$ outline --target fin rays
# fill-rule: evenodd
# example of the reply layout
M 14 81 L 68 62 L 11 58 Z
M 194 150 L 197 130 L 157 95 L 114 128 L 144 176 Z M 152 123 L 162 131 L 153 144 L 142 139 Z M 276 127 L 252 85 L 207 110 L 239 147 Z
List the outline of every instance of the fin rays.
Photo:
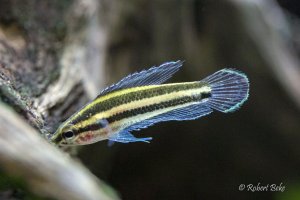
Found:
M 130 133 L 130 131 L 137 131 L 141 129 L 146 128 L 157 123 L 165 121 L 178 120 L 176 121 L 187 120 L 191 120 L 202 117 L 202 116 L 210 114 L 212 111 L 212 109 L 208 107 L 205 103 L 201 102 L 203 103 L 196 103 L 186 107 L 181 108 L 165 113 L 156 116 L 143 121 L 132 125 L 128 127 L 124 130 L 114 135 L 109 138 L 110 142 L 109 144 L 112 144 L 112 141 L 117 142 L 125 143 L 134 142 L 145 142 L 149 143 L 149 141 L 153 139 L 151 137 L 145 138 L 137 138 Z
M 188 107 L 179 108 L 169 112 L 161 114 L 143 121 L 136 124 L 134 124 L 126 128 L 127 131 L 136 131 L 141 129 L 146 128 L 159 122 L 176 120 L 174 121 L 191 120 L 196 119 L 209 114 L 212 112 L 212 109 L 208 107 L 205 103 L 201 102 L 202 103 L 197 103 L 187 106 Z
M 207 82 L 210 86 L 212 90 L 212 97 L 209 99 L 208 104 L 211 108 L 225 113 L 234 111 L 240 107 L 248 98 L 249 86 L 249 82 L 247 76 L 241 72 L 233 69 L 223 69 L 202 80 L 203 82 Z
M 121 80 L 117 83 L 110 86 L 104 89 L 98 96 L 98 97 L 108 93 L 112 91 L 127 88 L 140 86 L 147 85 L 151 85 L 160 84 L 171 78 L 173 74 L 177 72 L 179 70 L 183 63 L 182 61 L 178 61 L 174 62 L 167 62 L 157 67 L 153 67 L 147 70 L 145 70 L 131 74 Z

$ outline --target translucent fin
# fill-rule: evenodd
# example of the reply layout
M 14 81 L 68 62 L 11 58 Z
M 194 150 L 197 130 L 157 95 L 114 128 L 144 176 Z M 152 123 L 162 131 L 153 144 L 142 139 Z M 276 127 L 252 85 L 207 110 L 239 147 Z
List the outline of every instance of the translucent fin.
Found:
M 119 133 L 115 134 L 110 137 L 109 138 L 109 145 L 110 145 L 114 144 L 110 141 L 123 143 L 138 142 L 144 142 L 149 143 L 150 139 L 151 141 L 152 139 L 151 137 L 143 138 L 137 138 L 127 131 L 124 130 Z
M 211 96 L 208 101 L 208 105 L 212 108 L 219 111 L 226 113 L 228 112 L 232 112 L 239 108 L 248 98 L 249 86 L 249 82 L 247 76 L 243 73 L 233 69 L 223 69 L 202 80 L 202 82 L 205 82 L 209 84 L 211 88 Z
M 167 62 L 157 67 L 151 67 L 150 69 L 141 71 L 142 72 L 138 72 L 129 75 L 117 83 L 110 86 L 104 89 L 99 95 L 100 96 L 112 91 L 121 89 L 139 86 L 160 84 L 171 78 L 171 76 L 179 70 L 183 63 L 182 61 L 177 61 L 175 62 Z
M 132 125 L 126 128 L 126 131 L 134 131 L 139 130 L 143 128 L 146 128 L 156 123 L 164 121 L 168 121 L 175 120 L 179 121 L 186 120 L 193 120 L 209 114 L 212 112 L 212 109 L 207 106 L 206 102 L 201 102 L 182 108 L 176 109 L 172 111 L 162 114 L 159 115 L 143 121 Z

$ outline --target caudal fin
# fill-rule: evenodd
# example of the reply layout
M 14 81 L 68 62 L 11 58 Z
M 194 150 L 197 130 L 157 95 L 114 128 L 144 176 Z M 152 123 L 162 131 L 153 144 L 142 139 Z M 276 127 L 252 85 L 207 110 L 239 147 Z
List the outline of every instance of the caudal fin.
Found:
M 207 102 L 209 106 L 214 109 L 225 113 L 234 111 L 237 109 L 247 100 L 249 91 L 249 82 L 247 76 L 243 73 L 234 69 L 223 69 L 218 71 L 202 80 L 210 85 L 211 89 L 211 96 Z

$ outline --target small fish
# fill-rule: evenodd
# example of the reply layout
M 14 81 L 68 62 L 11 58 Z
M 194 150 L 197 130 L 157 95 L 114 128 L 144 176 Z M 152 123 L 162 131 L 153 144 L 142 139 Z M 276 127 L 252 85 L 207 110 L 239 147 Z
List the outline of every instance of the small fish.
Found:
M 156 67 L 129 75 L 117 83 L 104 89 L 95 99 L 60 125 L 56 132 L 50 138 L 51 142 L 60 145 L 84 145 L 94 143 L 103 140 L 108 140 L 111 142 L 119 142 L 123 143 L 136 142 L 148 142 L 153 138 L 138 138 L 131 134 L 131 132 L 146 128 L 158 122 L 176 120 L 180 121 L 185 120 L 193 120 L 209 114 L 215 110 L 225 113 L 232 112 L 239 108 L 248 99 L 249 83 L 247 76 L 243 73 L 233 69 L 222 69 L 200 81 L 178 83 L 162 84 L 181 68 L 183 61 L 177 61 L 175 62 L 168 62 Z

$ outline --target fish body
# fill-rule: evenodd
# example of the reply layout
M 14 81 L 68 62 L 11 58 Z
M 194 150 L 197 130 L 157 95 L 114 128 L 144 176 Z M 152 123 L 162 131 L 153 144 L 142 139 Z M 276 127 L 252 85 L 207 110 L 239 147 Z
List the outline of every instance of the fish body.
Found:
M 249 84 L 248 79 L 244 73 L 231 69 L 223 69 L 200 81 L 179 83 L 161 84 L 172 76 L 182 65 L 181 61 L 165 63 L 158 67 L 154 67 L 128 76 L 123 79 L 119 82 L 105 89 L 91 102 L 64 122 L 60 126 L 50 139 L 54 143 L 60 145 L 80 145 L 89 144 L 103 140 L 126 143 L 133 142 L 148 142 L 153 138 L 137 138 L 131 134 L 131 132 L 145 128 L 159 122 L 175 120 L 192 120 L 210 114 L 214 109 L 225 113 L 235 111 L 248 98 Z

